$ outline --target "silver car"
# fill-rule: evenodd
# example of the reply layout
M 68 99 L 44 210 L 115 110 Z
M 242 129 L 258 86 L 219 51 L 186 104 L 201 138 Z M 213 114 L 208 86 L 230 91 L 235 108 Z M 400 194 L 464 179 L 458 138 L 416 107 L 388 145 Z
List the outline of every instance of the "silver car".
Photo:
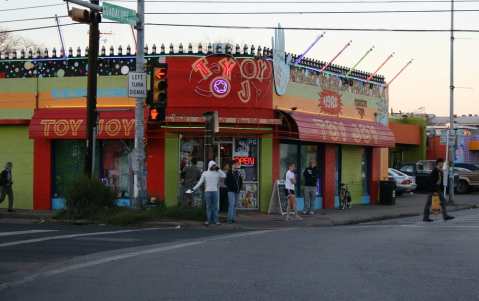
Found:
M 415 179 L 415 177 L 411 176 L 408 175 L 400 171 L 393 168 L 389 168 L 388 171 L 389 178 L 393 179 L 395 181 L 396 185 L 396 195 L 400 195 L 406 192 L 412 192 L 416 190 L 417 186 Z

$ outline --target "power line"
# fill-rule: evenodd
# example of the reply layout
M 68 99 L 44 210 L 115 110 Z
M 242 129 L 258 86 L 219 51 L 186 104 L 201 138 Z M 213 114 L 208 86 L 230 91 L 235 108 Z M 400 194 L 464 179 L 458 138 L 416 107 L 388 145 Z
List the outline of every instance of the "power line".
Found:
M 145 2 L 154 3 L 197 3 L 201 4 L 204 3 L 233 4 L 242 4 L 246 3 L 261 4 L 296 4 L 300 3 L 313 4 L 383 4 L 406 3 L 450 3 L 450 0 L 420 0 L 416 1 L 412 0 L 387 0 L 383 1 L 379 0 L 349 0 L 344 1 L 340 0 L 336 1 L 321 1 L 317 0 L 301 1 L 254 1 L 256 0 L 248 1 L 239 1 L 231 0 L 233 1 L 217 0 L 151 0 L 145 0 Z M 479 1 L 475 0 L 455 0 L 455 2 L 460 3 L 479 3 Z M 136 2 L 136 0 L 110 0 L 110 2 Z
M 147 15 L 278 15 L 301 14 L 385 14 L 394 13 L 403 14 L 412 13 L 450 13 L 450 10 L 370 10 L 366 11 L 274 11 L 276 12 L 268 11 L 260 12 L 256 11 L 252 12 L 154 12 L 144 13 Z M 479 12 L 479 9 L 464 9 L 462 10 L 454 10 L 454 12 Z
M 1 30 L 0 33 L 10 33 L 27 31 L 40 30 L 42 29 L 57 28 L 58 26 L 63 27 L 80 24 L 82 23 L 66 23 L 64 24 L 55 25 L 47 26 L 42 26 L 25 28 L 8 30 Z
M 290 30 L 317 31 L 343 31 L 360 32 L 358 31 L 367 32 L 402 32 L 425 33 L 435 33 L 450 32 L 450 29 L 402 29 L 380 28 L 339 28 L 317 27 L 281 27 L 281 29 Z M 186 27 L 207 28 L 230 29 L 264 30 L 273 30 L 278 29 L 278 27 L 272 26 L 249 26 L 227 25 L 217 25 L 195 24 L 183 24 L 161 23 L 145 23 L 145 25 L 152 26 L 175 27 Z M 479 33 L 479 29 L 456 29 L 453 31 L 458 32 Z M 114 22 L 107 22 L 114 24 L 121 24 Z
M 33 18 L 17 19 L 5 20 L 1 20 L 0 23 L 11 23 L 16 22 L 33 21 L 42 20 L 55 19 L 55 17 L 36 17 L 38 18 Z M 58 16 L 58 18 L 66 18 L 69 16 Z
M 66 4 L 62 3 L 58 3 L 60 4 L 53 4 L 43 5 L 33 6 L 21 7 L 5 9 L 0 9 L 0 12 L 12 11 L 23 10 L 39 8 L 54 7 L 59 6 L 63 6 Z

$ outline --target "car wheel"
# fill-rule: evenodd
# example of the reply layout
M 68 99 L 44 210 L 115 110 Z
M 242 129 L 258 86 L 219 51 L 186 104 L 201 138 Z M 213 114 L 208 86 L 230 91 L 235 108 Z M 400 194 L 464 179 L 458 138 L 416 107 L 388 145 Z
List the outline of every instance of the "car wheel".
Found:
M 469 192 L 469 186 L 467 182 L 463 180 L 460 180 L 457 185 L 457 189 L 456 187 L 457 193 L 461 194 L 465 194 L 465 193 Z

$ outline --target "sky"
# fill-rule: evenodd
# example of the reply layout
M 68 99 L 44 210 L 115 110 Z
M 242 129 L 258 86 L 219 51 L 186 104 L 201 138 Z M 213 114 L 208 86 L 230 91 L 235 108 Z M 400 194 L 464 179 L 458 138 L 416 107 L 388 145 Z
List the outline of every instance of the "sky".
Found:
M 352 44 L 334 63 L 349 67 L 353 66 L 372 45 L 376 48 L 357 68 L 372 73 L 393 51 L 395 55 L 378 73 L 384 75 L 387 82 L 411 59 L 415 60 L 390 86 L 390 107 L 396 112 L 417 112 L 420 107 L 425 107 L 426 112 L 442 116 L 449 115 L 450 36 L 448 32 L 438 33 L 351 32 L 327 31 L 323 39 L 308 53 L 308 57 L 329 61 L 352 39 Z M 404 14 L 325 14 L 271 15 L 146 15 L 146 22 L 159 23 L 265 26 L 275 26 L 279 23 L 285 27 L 369 28 L 450 29 L 450 13 Z M 291 4 L 263 3 L 250 3 L 246 0 L 236 4 L 202 3 L 146 3 L 146 12 L 203 12 L 326 11 L 404 10 L 450 9 L 450 3 L 321 3 Z M 145 31 L 145 41 L 147 45 L 174 44 L 202 43 L 225 41 L 235 43 L 271 47 L 272 30 L 213 29 L 148 26 Z M 455 43 L 455 114 L 479 114 L 479 33 L 457 33 Z M 60 4 L 62 0 L 0 0 L 0 20 L 67 15 L 67 6 L 1 12 L 2 9 L 48 4 Z M 110 24 L 101 24 L 100 45 L 119 47 L 134 44 L 130 28 L 126 25 Z M 286 30 L 286 51 L 301 54 L 323 31 L 300 31 Z M 60 48 L 60 41 L 55 28 L 15 33 L 49 48 Z M 88 45 L 88 25 L 62 27 L 66 48 Z M 479 12 L 456 12 L 455 17 L 455 28 L 479 30 Z M 4 29 L 15 29 L 56 24 L 53 19 L 38 21 L 30 21 L 0 24 Z M 479 1 L 472 3 L 456 3 L 456 9 L 479 9 Z M 113 3 L 136 9 L 136 2 L 115 2 Z M 64 18 L 59 21 L 68 24 L 70 19 Z

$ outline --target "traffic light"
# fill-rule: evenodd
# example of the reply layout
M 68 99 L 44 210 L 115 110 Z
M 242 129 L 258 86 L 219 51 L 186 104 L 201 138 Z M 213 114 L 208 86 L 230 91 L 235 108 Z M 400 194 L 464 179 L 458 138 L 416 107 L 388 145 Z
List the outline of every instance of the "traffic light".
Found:
M 162 107 L 158 104 L 153 104 L 149 106 L 149 118 L 148 116 L 149 121 L 160 122 L 165 120 L 165 108 Z
M 206 130 L 211 133 L 218 133 L 219 131 L 219 116 L 217 111 L 212 111 L 214 112 L 206 112 L 202 115 L 205 117 L 206 121 Z
M 89 10 L 72 7 L 68 12 L 68 14 L 72 20 L 81 23 L 90 23 L 91 19 Z
M 150 118 L 151 116 L 152 110 L 156 110 L 158 114 L 155 120 L 160 121 L 164 121 L 166 113 L 167 102 L 168 94 L 168 71 L 167 64 L 159 64 L 153 68 L 152 72 L 151 89 L 151 99 L 149 104 L 150 106 Z

